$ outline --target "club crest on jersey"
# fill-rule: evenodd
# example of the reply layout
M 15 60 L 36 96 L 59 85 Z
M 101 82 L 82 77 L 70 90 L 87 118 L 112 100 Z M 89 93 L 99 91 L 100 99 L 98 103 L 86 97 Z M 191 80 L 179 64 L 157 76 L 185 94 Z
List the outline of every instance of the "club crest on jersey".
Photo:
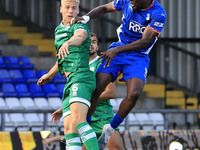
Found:
M 129 26 L 129 30 L 135 32 L 143 34 L 144 31 L 146 27 L 135 21 L 130 21 Z
M 147 15 L 146 20 L 149 21 L 150 19 L 150 14 L 148 12 Z

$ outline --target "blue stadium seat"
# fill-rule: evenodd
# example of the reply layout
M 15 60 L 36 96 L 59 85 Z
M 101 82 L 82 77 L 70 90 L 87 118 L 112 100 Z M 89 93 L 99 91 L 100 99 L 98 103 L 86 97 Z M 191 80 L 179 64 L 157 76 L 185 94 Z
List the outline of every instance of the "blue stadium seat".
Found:
M 14 85 L 11 83 L 2 83 L 2 92 L 4 93 L 4 97 L 17 97 L 17 95 Z
M 59 97 L 60 95 L 60 94 L 57 90 L 56 86 L 55 85 L 51 83 L 48 83 L 42 86 L 44 91 L 46 95 L 46 97 Z
M 4 58 L 3 60 L 2 56 L 0 56 L 0 68 L 6 68 L 7 67 L 5 61 L 4 63 Z
M 0 83 L 11 82 L 12 82 L 12 79 L 7 69 L 0 69 Z
M 24 70 L 22 71 L 25 78 L 27 79 L 27 83 L 32 83 L 32 82 L 36 83 L 38 80 L 38 79 L 35 74 L 34 70 L 33 70 L 27 69 L 29 70 Z
M 16 69 L 12 69 L 10 70 L 9 71 L 9 72 L 12 78 L 14 83 L 22 83 L 26 82 L 26 77 L 25 79 L 21 71 L 22 70 Z
M 18 68 L 19 70 L 20 66 L 20 64 L 19 66 L 17 59 L 15 57 L 11 56 L 4 56 L 4 61 L 7 65 L 8 70 L 9 69 Z
M 21 69 L 33 69 L 34 68 L 34 64 L 31 63 L 28 57 L 24 56 L 19 56 L 18 58 L 18 62 L 20 65 Z
M 35 73 L 37 78 L 39 78 L 45 74 L 47 74 L 49 72 L 45 70 L 37 70 L 36 73 Z
M 60 98 L 61 97 L 63 96 L 63 90 L 65 86 L 65 84 L 61 83 L 60 84 L 56 84 L 57 89 L 60 94 Z
M 28 89 L 27 85 L 24 83 L 17 83 L 19 84 L 15 84 L 15 87 L 18 94 L 18 97 L 30 97 L 31 95 L 31 94 Z
M 52 81 L 56 84 L 59 83 L 66 83 L 66 78 L 64 78 L 59 72 L 53 79 Z
M 45 92 L 44 94 L 42 87 L 37 85 L 38 84 L 32 83 L 30 84 L 29 85 L 29 89 L 33 98 L 36 97 L 44 97 L 45 96 Z

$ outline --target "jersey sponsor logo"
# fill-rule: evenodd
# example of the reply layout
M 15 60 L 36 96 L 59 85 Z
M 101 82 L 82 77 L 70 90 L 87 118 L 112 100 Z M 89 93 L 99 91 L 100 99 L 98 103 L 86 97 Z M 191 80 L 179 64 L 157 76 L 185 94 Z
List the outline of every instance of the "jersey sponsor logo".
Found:
M 129 30 L 135 32 L 143 34 L 144 31 L 146 27 L 135 21 L 131 21 L 129 24 Z
M 56 35 L 55 38 L 66 37 L 67 35 L 67 33 L 62 33 L 64 34 Z
M 160 22 L 156 22 L 155 21 L 154 26 L 159 27 L 164 27 L 164 24 Z

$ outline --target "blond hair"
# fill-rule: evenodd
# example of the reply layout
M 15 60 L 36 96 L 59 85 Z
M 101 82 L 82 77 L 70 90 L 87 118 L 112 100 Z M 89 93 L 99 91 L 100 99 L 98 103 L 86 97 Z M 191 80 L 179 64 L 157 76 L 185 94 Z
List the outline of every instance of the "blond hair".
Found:
M 61 0 L 61 4 L 66 1 L 68 1 L 80 3 L 80 0 Z

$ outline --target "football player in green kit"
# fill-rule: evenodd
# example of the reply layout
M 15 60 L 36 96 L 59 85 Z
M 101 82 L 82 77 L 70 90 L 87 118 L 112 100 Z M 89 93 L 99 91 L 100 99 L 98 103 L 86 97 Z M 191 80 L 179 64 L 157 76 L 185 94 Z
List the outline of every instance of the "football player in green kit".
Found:
M 100 95 L 98 105 L 93 115 L 89 124 L 95 132 L 97 136 L 97 138 L 101 135 L 102 131 L 104 125 L 109 123 L 112 119 L 114 115 L 112 110 L 112 106 L 109 99 L 114 98 L 116 94 L 115 83 L 110 83 L 106 88 L 104 92 Z M 97 52 L 99 48 L 98 43 L 98 39 L 96 35 L 97 34 L 91 33 L 91 44 L 90 49 L 89 64 L 90 70 L 96 73 L 97 69 L 100 64 L 101 60 L 98 60 L 99 56 L 98 57 Z M 123 146 L 121 138 L 119 133 L 118 130 L 115 130 L 115 131 L 112 135 L 107 145 L 110 150 L 123 150 Z M 52 114 L 52 119 L 53 123 L 57 124 L 62 116 L 62 107 L 53 113 Z M 83 145 L 83 150 L 85 150 L 85 148 Z
M 90 102 L 91 96 L 96 86 L 96 82 L 94 74 L 89 68 L 89 57 L 91 40 L 88 25 L 82 23 L 78 23 L 71 26 L 70 22 L 73 17 L 76 17 L 79 12 L 79 0 L 61 0 L 60 12 L 62 15 L 62 21 L 60 25 L 55 29 L 55 43 L 57 55 L 57 62 L 48 73 L 42 76 L 38 81 L 39 86 L 44 84 L 51 80 L 58 72 L 67 77 L 67 82 L 64 88 L 63 95 L 63 106 L 62 112 L 64 119 L 64 132 L 66 140 L 66 150 L 81 150 L 82 146 L 81 142 L 83 142 L 87 150 L 97 150 L 99 149 L 96 135 L 93 129 L 89 125 L 86 120 L 87 114 L 90 106 Z M 60 54 L 61 49 L 66 53 Z

